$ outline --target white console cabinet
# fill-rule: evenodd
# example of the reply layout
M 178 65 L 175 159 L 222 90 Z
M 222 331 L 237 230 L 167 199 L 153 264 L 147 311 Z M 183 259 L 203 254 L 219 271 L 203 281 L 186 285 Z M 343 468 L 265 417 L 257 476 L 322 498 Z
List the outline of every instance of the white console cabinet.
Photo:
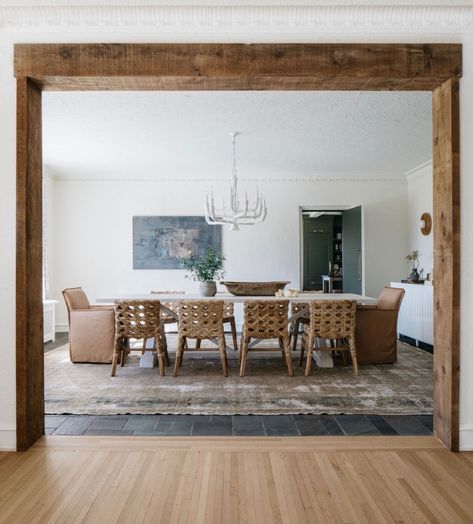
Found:
M 398 333 L 414 339 L 417 343 L 422 342 L 432 345 L 434 344 L 433 327 L 433 285 L 414 284 L 395 282 L 391 282 L 391 287 L 404 288 L 405 294 L 400 309 L 398 321 Z
M 55 307 L 58 301 L 56 300 L 43 300 L 43 329 L 44 333 L 43 342 L 45 343 L 49 341 L 55 341 Z

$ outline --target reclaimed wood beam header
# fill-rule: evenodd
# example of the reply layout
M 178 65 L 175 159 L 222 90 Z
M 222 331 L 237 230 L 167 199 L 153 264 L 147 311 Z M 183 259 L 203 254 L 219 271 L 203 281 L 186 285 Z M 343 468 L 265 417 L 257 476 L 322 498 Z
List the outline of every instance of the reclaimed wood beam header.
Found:
M 278 82 L 295 81 L 294 89 L 300 88 L 297 78 L 304 85 L 310 81 L 325 88 L 332 82 L 335 88 L 338 83 L 353 84 L 353 88 L 362 88 L 362 79 L 372 83 L 407 82 L 411 88 L 419 84 L 419 89 L 424 89 L 431 79 L 431 88 L 448 78 L 461 76 L 462 56 L 461 44 L 15 44 L 14 73 L 16 77 L 26 76 L 37 79 L 42 85 L 58 84 L 60 77 L 67 78 L 69 86 L 74 78 L 89 79 L 86 83 L 93 84 L 95 78 L 131 78 L 143 77 L 163 79 L 163 88 L 167 78 L 172 79 L 171 85 L 178 83 L 181 78 L 186 82 L 210 80 L 208 88 L 212 87 L 212 79 L 220 79 L 221 88 L 239 81 L 242 88 L 277 88 Z M 255 87 L 251 87 L 252 79 L 259 79 Z

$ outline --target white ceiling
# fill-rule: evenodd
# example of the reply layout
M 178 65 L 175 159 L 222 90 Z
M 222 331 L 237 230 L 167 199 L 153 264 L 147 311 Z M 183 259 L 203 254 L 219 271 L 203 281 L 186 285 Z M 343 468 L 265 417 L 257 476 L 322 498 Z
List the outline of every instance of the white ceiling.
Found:
M 431 94 L 426 92 L 252 92 L 43 92 L 43 113 L 44 161 L 47 172 L 59 178 L 100 178 L 223 178 L 231 174 L 231 140 L 228 133 L 235 130 L 242 133 L 237 142 L 238 175 L 243 178 L 264 177 L 289 177 L 323 175 L 400 175 L 431 159 Z

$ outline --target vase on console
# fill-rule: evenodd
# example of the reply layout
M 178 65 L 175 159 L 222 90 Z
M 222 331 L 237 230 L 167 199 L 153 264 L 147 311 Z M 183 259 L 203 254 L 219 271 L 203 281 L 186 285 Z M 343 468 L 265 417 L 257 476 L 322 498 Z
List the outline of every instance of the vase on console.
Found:
M 420 279 L 420 276 L 418 271 L 417 268 L 412 268 L 412 270 L 409 276 L 409 280 L 415 283 L 418 283 Z

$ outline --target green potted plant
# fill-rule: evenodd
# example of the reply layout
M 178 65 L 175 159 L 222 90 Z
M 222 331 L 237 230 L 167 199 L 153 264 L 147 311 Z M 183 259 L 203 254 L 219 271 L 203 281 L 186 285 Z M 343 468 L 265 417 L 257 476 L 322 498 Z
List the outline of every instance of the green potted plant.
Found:
M 214 296 L 217 290 L 215 280 L 224 277 L 223 263 L 226 257 L 216 252 L 215 248 L 209 248 L 206 254 L 201 257 L 195 256 L 192 254 L 183 260 L 184 267 L 192 279 L 199 282 L 199 291 L 202 296 Z

